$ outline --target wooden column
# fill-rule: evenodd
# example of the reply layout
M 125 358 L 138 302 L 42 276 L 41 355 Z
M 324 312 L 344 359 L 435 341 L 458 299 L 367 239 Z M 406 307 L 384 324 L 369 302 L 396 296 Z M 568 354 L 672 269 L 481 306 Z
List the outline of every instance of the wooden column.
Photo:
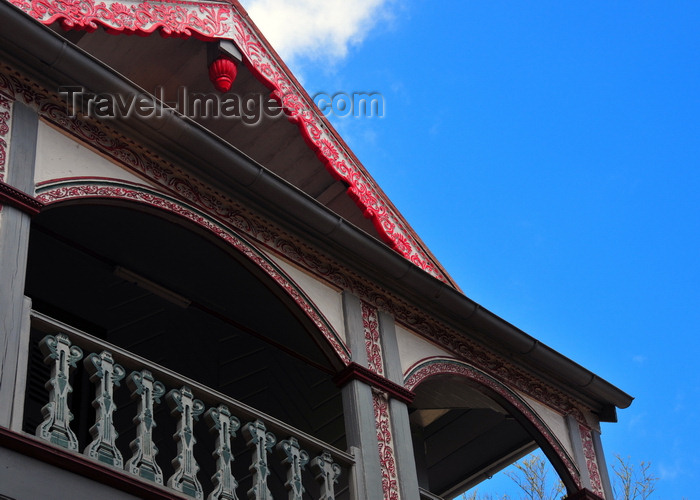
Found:
M 614 497 L 608 468 L 602 445 L 601 434 L 597 429 L 592 429 L 592 434 L 594 449 L 596 455 L 601 478 L 601 482 L 606 499 L 612 500 Z
M 580 473 L 581 484 L 584 489 L 602 498 L 609 500 L 613 498 L 604 458 L 602 454 L 602 449 L 598 438 L 598 446 L 596 446 L 595 439 L 597 431 L 588 426 L 581 423 L 569 414 L 566 419 L 573 450 L 573 458 Z
M 412 439 L 408 410 L 406 403 L 393 397 L 389 402 L 394 441 L 394 450 L 402 500 L 418 500 L 420 495 Z M 379 324 L 383 347 L 383 355 L 385 367 L 385 375 L 390 381 L 403 386 L 403 372 L 400 360 L 394 317 L 380 310 L 379 315 Z
M 0 426 L 9 427 L 11 423 L 15 386 L 21 349 L 21 334 L 23 322 L 26 318 L 24 303 L 24 293 L 30 225 L 30 216 L 27 212 L 7 203 L 3 203 L 0 213 Z M 9 139 L 5 136 L 5 148 L 9 147 L 9 154 L 6 162 L 3 184 L 9 187 L 3 191 L 21 192 L 32 195 L 34 191 L 34 175 L 38 122 L 38 114 L 31 108 L 18 102 L 12 103 Z
M 356 500 L 383 499 L 381 472 L 371 387 L 365 382 L 355 379 L 343 386 L 342 392 L 347 444 L 355 456 L 356 462 L 350 479 L 351 499 Z M 344 292 L 343 301 L 346 335 L 354 362 L 366 368 L 368 364 L 365 343 L 360 299 L 348 292 Z

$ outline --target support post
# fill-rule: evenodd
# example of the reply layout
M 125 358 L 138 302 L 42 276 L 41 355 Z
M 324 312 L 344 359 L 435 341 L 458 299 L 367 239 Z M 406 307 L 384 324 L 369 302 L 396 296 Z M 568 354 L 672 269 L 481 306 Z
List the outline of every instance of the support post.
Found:
M 10 427 L 11 422 L 15 388 L 21 342 L 21 332 L 24 316 L 24 293 L 30 226 L 30 215 L 12 206 L 2 205 L 0 212 L 0 353 L 0 426 Z M 11 187 L 28 194 L 34 194 L 34 176 L 38 123 L 38 116 L 35 110 L 19 102 L 14 102 L 11 106 L 11 121 L 7 120 L 11 129 L 9 136 L 9 153 L 4 180 Z M 7 148 L 7 141 L 3 141 L 3 148 Z
M 342 397 L 348 446 L 355 456 L 355 461 L 350 480 L 351 496 L 352 500 L 383 499 L 382 481 L 372 392 L 370 385 L 358 380 L 352 380 L 342 387 Z M 346 291 L 343 294 L 343 307 L 347 339 L 354 362 L 366 367 L 368 366 L 360 298 Z
M 406 403 L 395 398 L 390 398 L 389 407 L 394 438 L 393 443 L 402 500 L 418 500 L 420 496 L 416 464 L 414 455 L 408 409 Z M 386 377 L 393 382 L 403 386 L 403 372 L 400 361 L 398 344 L 394 319 L 389 313 L 379 311 L 379 325 L 383 347 L 383 354 Z
M 606 499 L 612 500 L 614 498 L 608 466 L 606 461 L 601 439 L 601 433 L 597 430 L 593 428 L 592 435 L 594 449 L 597 459 L 604 494 Z
M 607 476 L 607 469 L 603 473 L 604 460 L 600 460 L 601 455 L 596 449 L 594 441 L 594 435 L 595 431 L 588 426 L 578 422 L 573 416 L 567 415 L 567 424 L 573 449 L 573 457 L 580 472 L 581 484 L 582 488 L 591 492 L 601 498 L 613 499 L 611 493 L 609 497 L 605 489 L 605 482 L 603 478 Z M 609 489 L 609 478 L 607 482 Z

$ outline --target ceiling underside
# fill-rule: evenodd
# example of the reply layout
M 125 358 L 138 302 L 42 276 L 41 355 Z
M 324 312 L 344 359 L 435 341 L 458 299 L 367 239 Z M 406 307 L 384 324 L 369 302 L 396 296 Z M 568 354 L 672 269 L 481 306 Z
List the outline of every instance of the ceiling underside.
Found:
M 460 378 L 452 376 L 442 376 L 438 378 L 428 379 L 415 389 L 416 397 L 412 405 L 411 421 L 417 458 L 425 466 L 427 486 L 430 491 L 446 498 L 453 498 L 510 464 L 535 447 L 533 439 L 513 417 L 497 403 Z
M 208 76 L 207 43 L 193 38 L 165 38 L 156 34 L 145 37 L 107 34 L 101 27 L 91 33 L 80 31 L 64 31 L 57 22 L 54 30 L 156 97 L 163 96 L 166 103 L 182 102 L 183 88 L 191 96 L 196 93 L 223 97 L 234 94 L 239 97 L 253 96 L 256 101 L 270 96 L 270 90 L 257 80 L 244 64 L 238 65 L 238 74 L 229 94 L 221 94 L 215 90 Z M 242 119 L 194 113 L 192 107 L 187 115 L 224 140 L 288 182 L 304 192 L 370 235 L 381 240 L 373 224 L 346 193 L 348 187 L 344 182 L 334 179 L 312 149 L 306 143 L 297 125 L 288 121 L 283 113 L 277 117 L 270 117 L 258 107 L 249 116 L 260 116 L 252 126 Z M 242 108 L 239 114 L 246 114 Z

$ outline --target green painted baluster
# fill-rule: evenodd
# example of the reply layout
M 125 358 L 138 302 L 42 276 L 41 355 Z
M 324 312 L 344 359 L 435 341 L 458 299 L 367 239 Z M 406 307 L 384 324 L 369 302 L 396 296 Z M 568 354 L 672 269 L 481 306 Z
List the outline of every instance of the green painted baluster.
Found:
M 49 402 L 41 409 L 44 420 L 36 429 L 36 435 L 40 438 L 67 449 L 77 451 L 79 447 L 77 437 L 70 428 L 70 421 L 74 418 L 68 406 L 68 396 L 72 391 L 69 381 L 69 374 L 71 367 L 76 368 L 76 362 L 82 359 L 83 353 L 79 347 L 72 346 L 68 336 L 64 334 L 58 334 L 54 336 L 48 335 L 40 341 L 39 346 L 46 364 L 52 364 L 51 375 L 45 386 L 49 391 Z
M 197 478 L 199 467 L 195 459 L 193 452 L 196 441 L 193 431 L 194 422 L 204 410 L 204 404 L 199 400 L 194 399 L 191 389 L 184 385 L 181 390 L 172 390 L 167 394 L 166 399 L 171 409 L 171 415 L 179 414 L 180 416 L 174 438 L 177 444 L 177 455 L 172 461 L 175 471 L 166 484 L 171 488 L 197 499 L 203 499 L 203 489 Z
M 249 468 L 253 473 L 253 486 L 248 492 L 248 497 L 252 500 L 272 500 L 272 496 L 267 484 L 267 479 L 270 473 L 268 465 L 267 456 L 271 451 L 276 442 L 276 438 L 272 433 L 266 432 L 266 427 L 262 421 L 258 420 L 244 425 L 243 432 L 248 436 L 247 445 L 253 447 L 253 461 Z
M 232 473 L 231 464 L 233 457 L 231 449 L 231 438 L 236 436 L 236 432 L 240 427 L 240 421 L 234 416 L 232 416 L 228 408 L 222 404 L 217 408 L 211 408 L 205 413 L 204 417 L 210 428 L 210 432 L 217 434 L 217 442 L 215 451 L 212 454 L 217 462 L 217 472 L 210 478 L 215 487 L 214 491 L 208 496 L 208 500 L 238 500 L 236 492 L 238 484 Z
M 285 485 L 289 491 L 289 500 L 302 500 L 304 489 L 302 482 L 302 470 L 309 461 L 309 455 L 306 451 L 301 449 L 296 438 L 292 437 L 290 439 L 282 441 L 278 444 L 278 448 L 283 452 L 286 458 L 281 462 L 288 465 L 287 474 L 287 479 Z
M 124 367 L 114 363 L 111 353 L 104 351 L 100 354 L 90 354 L 83 362 L 92 382 L 96 384 L 96 396 L 92 404 L 96 411 L 95 424 L 89 429 L 93 440 L 85 449 L 83 453 L 92 459 L 117 467 L 123 468 L 123 458 L 116 446 L 115 441 L 118 435 L 114 427 L 113 414 L 116 409 L 113 397 L 113 386 L 118 386 L 125 375 Z
M 163 484 L 163 474 L 155 459 L 158 450 L 153 441 L 152 432 L 156 425 L 154 417 L 154 404 L 160 403 L 160 399 L 165 393 L 165 387 L 161 382 L 155 381 L 150 371 L 144 370 L 140 372 L 132 372 L 127 379 L 127 384 L 131 392 L 131 399 L 139 398 L 137 414 L 132 421 L 138 425 L 136 437 L 130 444 L 132 456 L 125 465 L 125 470 L 137 476 L 150 480 L 159 484 Z
M 320 483 L 321 489 L 319 500 L 335 500 L 335 495 L 334 486 L 338 479 L 341 473 L 341 469 L 339 465 L 333 462 L 333 458 L 329 452 L 325 451 L 320 455 L 311 461 L 311 468 L 317 471 L 315 477 L 316 481 Z

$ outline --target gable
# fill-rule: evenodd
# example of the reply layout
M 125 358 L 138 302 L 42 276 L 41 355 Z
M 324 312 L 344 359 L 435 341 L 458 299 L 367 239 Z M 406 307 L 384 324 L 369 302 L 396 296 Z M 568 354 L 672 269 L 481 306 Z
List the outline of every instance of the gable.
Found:
M 456 285 L 314 104 L 312 100 L 263 37 L 238 3 L 202 2 L 107 2 L 97 5 L 94 1 L 82 2 L 80 10 L 73 9 L 67 0 L 52 0 L 47 8 L 19 0 L 13 0 L 13 4 L 119 72 L 166 103 L 178 102 L 181 91 L 215 96 L 207 67 L 211 45 L 218 40 L 231 40 L 243 56 L 231 91 L 240 97 L 253 96 L 271 97 L 283 107 L 285 117 L 272 118 L 261 112 L 253 127 L 242 120 L 221 120 L 206 113 L 186 114 L 205 128 L 342 217 L 384 243 L 423 270 L 452 286 Z M 163 36 L 137 37 L 112 36 L 128 34 L 148 35 L 156 31 Z

